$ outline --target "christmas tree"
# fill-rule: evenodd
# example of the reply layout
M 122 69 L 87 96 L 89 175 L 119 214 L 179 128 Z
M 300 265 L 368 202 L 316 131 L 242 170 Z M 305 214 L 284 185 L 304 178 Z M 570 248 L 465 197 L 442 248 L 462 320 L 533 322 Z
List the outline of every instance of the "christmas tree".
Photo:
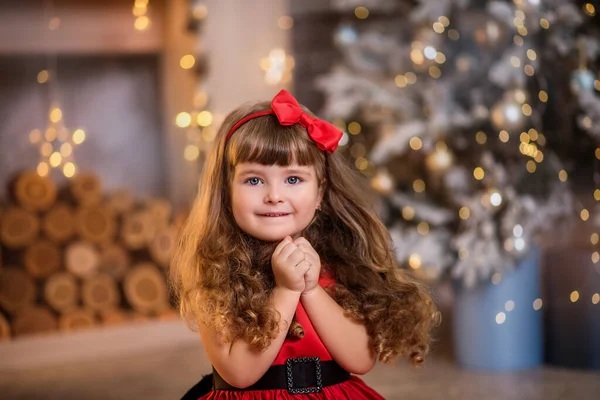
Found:
M 595 155 L 591 140 L 600 138 L 600 81 L 597 76 L 600 32 L 596 6 L 588 2 L 555 0 L 476 1 L 472 0 L 420 0 L 413 2 L 386 0 L 338 0 L 331 3 L 346 17 L 337 29 L 334 40 L 341 53 L 340 62 L 327 76 L 320 77 L 318 83 L 326 98 L 324 114 L 347 132 L 342 140 L 356 165 L 384 196 L 382 214 L 387 221 L 396 246 L 398 260 L 431 280 L 452 275 L 468 286 L 493 278 L 512 268 L 534 243 L 537 235 L 554 227 L 559 220 L 578 212 L 585 221 L 590 215 L 572 194 L 567 181 L 575 154 Z M 595 191 L 596 200 L 600 200 L 600 191 Z

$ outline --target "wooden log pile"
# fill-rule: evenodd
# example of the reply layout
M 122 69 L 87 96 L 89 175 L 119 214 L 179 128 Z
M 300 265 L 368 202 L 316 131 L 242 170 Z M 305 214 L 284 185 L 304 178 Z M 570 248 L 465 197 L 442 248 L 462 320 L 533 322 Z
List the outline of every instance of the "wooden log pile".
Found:
M 102 325 L 112 325 L 158 318 L 163 319 L 176 318 L 167 285 L 167 273 L 178 232 L 185 215 L 174 216 L 171 205 L 164 199 L 137 199 L 127 190 L 109 194 L 104 193 L 100 180 L 94 174 L 80 173 L 64 187 L 58 188 L 50 178 L 40 176 L 35 172 L 28 171 L 20 174 L 9 184 L 10 199 L 0 205 L 0 341 L 19 336 L 51 331 L 72 331 Z

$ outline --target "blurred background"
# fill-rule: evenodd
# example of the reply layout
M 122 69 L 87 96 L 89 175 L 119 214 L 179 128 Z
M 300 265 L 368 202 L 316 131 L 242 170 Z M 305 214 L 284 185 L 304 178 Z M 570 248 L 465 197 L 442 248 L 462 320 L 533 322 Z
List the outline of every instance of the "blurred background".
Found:
M 400 264 L 431 286 L 444 318 L 424 367 L 415 370 L 403 360 L 392 366 L 379 365 L 363 378 L 387 399 L 597 399 L 600 388 L 600 63 L 600 2 L 580 0 L 253 0 L 0 0 L 0 399 L 177 399 L 211 369 L 197 335 L 186 328 L 170 301 L 166 280 L 173 244 L 195 194 L 205 155 L 224 115 L 242 102 L 269 99 L 283 87 L 295 94 L 299 101 L 344 131 L 340 149 L 380 194 L 376 209 L 389 228 Z

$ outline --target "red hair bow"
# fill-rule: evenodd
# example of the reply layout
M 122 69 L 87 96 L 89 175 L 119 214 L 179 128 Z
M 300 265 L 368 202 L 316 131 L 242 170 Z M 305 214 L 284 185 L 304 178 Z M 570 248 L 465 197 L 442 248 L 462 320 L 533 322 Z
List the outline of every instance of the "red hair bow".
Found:
M 242 125 L 246 122 L 252 119 L 260 116 L 274 114 L 277 118 L 280 124 L 284 126 L 290 126 L 298 123 L 307 129 L 308 134 L 320 149 L 328 152 L 333 153 L 337 147 L 339 141 L 343 135 L 341 131 L 333 125 L 327 122 L 311 116 L 302 110 L 296 99 L 288 91 L 282 90 L 273 98 L 271 105 L 271 110 L 262 111 L 248 115 L 239 121 L 232 127 L 227 136 L 226 140 Z

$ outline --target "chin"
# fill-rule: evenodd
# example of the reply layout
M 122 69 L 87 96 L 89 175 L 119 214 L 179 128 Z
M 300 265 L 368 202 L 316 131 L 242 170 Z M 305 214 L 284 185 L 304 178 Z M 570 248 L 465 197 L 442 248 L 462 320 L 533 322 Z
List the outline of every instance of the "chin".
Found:
M 268 242 L 280 242 L 287 236 L 289 236 L 295 239 L 295 238 L 300 236 L 302 232 L 285 232 L 287 231 L 279 232 L 273 232 L 272 234 L 268 234 L 264 231 L 252 232 L 245 231 L 250 235 L 260 240 Z

